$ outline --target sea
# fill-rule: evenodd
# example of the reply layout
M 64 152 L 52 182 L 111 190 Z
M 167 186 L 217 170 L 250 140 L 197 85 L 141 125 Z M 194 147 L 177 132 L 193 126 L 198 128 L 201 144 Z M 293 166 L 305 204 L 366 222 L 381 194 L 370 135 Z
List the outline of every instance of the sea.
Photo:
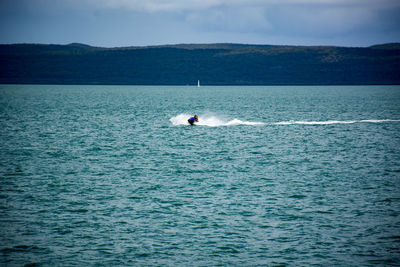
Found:
M 79 85 L 0 85 L 0 266 L 400 266 L 400 86 L 123 86 Z M 192 126 L 187 123 L 187 119 L 197 113 L 200 122 Z

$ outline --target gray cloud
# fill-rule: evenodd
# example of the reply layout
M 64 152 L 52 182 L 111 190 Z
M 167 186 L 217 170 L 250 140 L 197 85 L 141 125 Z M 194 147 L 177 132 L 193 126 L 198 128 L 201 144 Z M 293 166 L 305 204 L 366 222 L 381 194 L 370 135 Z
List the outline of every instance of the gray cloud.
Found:
M 79 0 L 65 0 L 71 3 L 85 3 L 93 6 L 107 8 L 126 8 L 138 11 L 159 12 L 167 12 L 187 10 L 199 10 L 225 6 L 226 7 L 265 7 L 273 5 L 285 6 L 292 5 L 301 5 L 305 6 L 310 5 L 330 6 L 353 7 L 355 6 L 371 8 L 391 8 L 400 6 L 400 1 L 396 0 L 144 0 Z
M 197 27 L 203 28 L 212 31 L 223 31 L 242 32 L 265 31 L 271 30 L 272 26 L 268 20 L 263 8 L 245 7 L 240 9 L 236 8 L 226 7 L 222 8 L 218 7 L 205 11 L 191 11 L 186 14 L 186 22 L 190 23 Z
M 196 27 L 203 27 L 209 30 L 221 31 L 221 30 L 238 32 L 245 31 L 261 31 L 266 32 L 280 29 L 284 26 L 289 32 L 291 28 L 302 33 L 324 34 L 338 34 L 353 31 L 370 24 L 380 23 L 380 18 L 387 10 L 400 9 L 400 1 L 396 0 L 189 0 L 82 0 L 88 5 L 94 5 L 98 8 L 124 8 L 140 12 L 159 13 L 184 12 L 185 21 Z
M 378 43 L 400 41 L 400 0 L 395 0 L 0 0 L 0 42 L 6 43 L 15 42 L 41 42 L 50 43 L 83 42 L 96 45 L 115 46 L 121 45 L 206 42 L 264 43 L 275 44 L 297 44 L 370 45 Z

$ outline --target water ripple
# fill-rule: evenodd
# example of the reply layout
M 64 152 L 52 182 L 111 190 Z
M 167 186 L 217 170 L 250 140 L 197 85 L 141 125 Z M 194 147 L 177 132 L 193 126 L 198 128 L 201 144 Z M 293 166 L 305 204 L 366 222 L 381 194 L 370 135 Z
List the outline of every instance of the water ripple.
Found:
M 397 266 L 400 261 L 400 183 L 399 87 L 208 87 L 194 91 L 188 87 L 21 86 L 0 86 L 0 165 L 1 183 L 0 200 L 1 266 L 88 266 L 95 265 L 118 266 L 342 266 Z M 186 125 L 186 116 L 196 112 L 205 119 L 197 128 Z M 170 121 L 181 114 L 182 123 Z

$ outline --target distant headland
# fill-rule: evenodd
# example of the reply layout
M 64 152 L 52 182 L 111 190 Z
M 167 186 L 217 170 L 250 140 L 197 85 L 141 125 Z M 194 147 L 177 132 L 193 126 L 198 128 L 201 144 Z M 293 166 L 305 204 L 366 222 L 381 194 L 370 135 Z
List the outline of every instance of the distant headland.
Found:
M 77 84 L 132 85 L 196 85 L 199 79 L 202 85 L 355 85 L 400 84 L 400 43 L 394 43 L 362 47 L 306 46 L 290 46 L 235 44 L 187 44 L 135 47 L 105 48 L 88 46 L 84 44 L 74 43 L 67 45 L 23 44 L 0 45 L 0 84 Z

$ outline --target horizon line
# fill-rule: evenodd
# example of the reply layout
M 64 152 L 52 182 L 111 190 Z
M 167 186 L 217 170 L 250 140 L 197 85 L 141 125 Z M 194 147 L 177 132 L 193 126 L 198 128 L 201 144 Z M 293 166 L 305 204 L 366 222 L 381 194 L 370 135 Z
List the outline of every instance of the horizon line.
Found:
M 0 43 L 0 45 L 5 46 L 10 45 L 29 45 L 66 46 L 79 46 L 95 48 L 108 49 L 116 49 L 139 48 L 149 48 L 168 47 L 191 46 L 201 46 L 224 45 L 252 46 L 267 47 L 326 47 L 349 48 L 369 48 L 377 46 L 390 45 L 400 45 L 400 42 L 396 42 L 380 43 L 375 44 L 366 46 L 354 46 L 332 45 L 317 44 L 309 45 L 303 45 L 281 44 L 263 44 L 241 43 L 226 42 L 216 43 L 180 43 L 170 44 L 146 45 L 117 46 L 112 46 L 112 47 L 92 45 L 83 43 L 75 42 L 62 44 L 60 43 L 36 43 L 23 42 L 19 43 Z

